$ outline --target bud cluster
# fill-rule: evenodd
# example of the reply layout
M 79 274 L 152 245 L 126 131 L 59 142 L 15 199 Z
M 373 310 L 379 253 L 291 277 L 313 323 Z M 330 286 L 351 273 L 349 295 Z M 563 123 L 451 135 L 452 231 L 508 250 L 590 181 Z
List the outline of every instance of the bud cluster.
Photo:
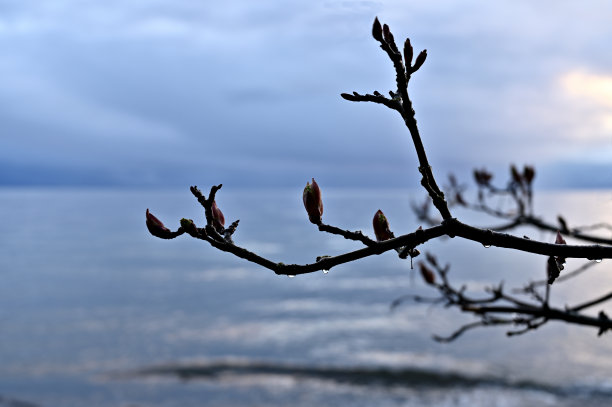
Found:
M 493 177 L 493 174 L 489 172 L 485 169 L 484 168 L 479 170 L 475 169 L 473 172 L 474 177 L 476 182 L 479 187 L 486 187 L 490 185 L 490 182 Z
M 529 189 L 535 176 L 535 170 L 533 166 L 525 165 L 521 174 L 518 169 L 513 165 L 511 165 L 510 169 L 513 182 L 525 189 Z
M 400 52 L 396 44 L 393 36 L 387 24 L 382 25 L 376 16 L 373 24 L 372 33 L 374 39 L 381 43 L 382 48 L 388 47 L 387 52 L 392 51 L 395 55 L 400 55 Z M 425 50 L 421 51 L 415 59 L 414 64 L 412 64 L 414 51 L 409 39 L 406 39 L 403 50 L 406 74 L 408 77 L 419 69 L 424 63 L 427 57 L 427 51 Z

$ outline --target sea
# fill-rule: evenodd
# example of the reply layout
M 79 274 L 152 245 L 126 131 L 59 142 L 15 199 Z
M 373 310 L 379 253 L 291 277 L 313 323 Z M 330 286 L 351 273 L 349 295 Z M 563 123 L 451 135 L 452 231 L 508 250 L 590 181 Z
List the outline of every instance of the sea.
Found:
M 144 225 L 146 208 L 174 230 L 183 216 L 203 225 L 203 211 L 187 187 L 174 189 L 86 188 L 0 188 L 0 407 L 20 407 L 373 406 L 612 406 L 612 334 L 597 335 L 597 330 L 553 321 L 525 335 L 509 337 L 505 333 L 515 327 L 485 327 L 468 331 L 450 343 L 437 343 L 433 335 L 448 335 L 475 318 L 456 309 L 411 301 L 410 296 L 435 297 L 437 293 L 422 281 L 415 265 L 391 252 L 295 278 L 281 276 L 184 235 L 168 242 L 151 236 Z M 226 186 L 219 191 L 216 199 L 228 222 L 240 219 L 234 242 L 272 260 L 287 263 L 308 263 L 323 255 L 332 255 L 361 248 L 361 244 L 321 232 L 309 222 L 301 202 L 301 188 L 263 189 Z M 545 277 L 546 257 L 484 246 L 457 238 L 442 238 L 418 247 L 449 266 L 449 280 L 474 296 L 484 296 L 486 288 L 503 283 L 508 290 Z M 421 227 L 410 206 L 424 200 L 423 191 L 323 188 L 324 222 L 372 236 L 371 221 L 377 209 L 384 211 L 396 236 Z M 612 190 L 573 190 L 536 192 L 535 211 L 551 223 L 562 213 L 570 227 L 612 221 Z M 575 278 L 551 287 L 551 305 L 563 307 L 612 291 L 612 261 L 606 259 Z M 471 211 L 456 210 L 456 216 L 477 226 L 490 227 L 503 222 Z M 554 243 L 554 234 L 525 227 L 512 233 Z M 568 259 L 566 273 L 588 261 Z M 612 315 L 610 303 L 593 308 L 592 315 L 602 310 Z M 406 298 L 399 307 L 390 307 L 397 298 Z M 593 232 L 610 237 L 608 229 Z

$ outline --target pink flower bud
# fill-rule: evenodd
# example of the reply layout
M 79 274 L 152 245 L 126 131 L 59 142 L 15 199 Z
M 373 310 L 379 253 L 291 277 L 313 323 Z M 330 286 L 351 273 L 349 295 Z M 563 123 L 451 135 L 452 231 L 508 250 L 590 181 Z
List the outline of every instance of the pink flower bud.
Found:
M 216 204 L 216 201 L 213 201 L 212 207 L 211 207 L 213 226 L 218 232 L 222 232 L 224 229 L 225 220 L 223 214 Z
M 321 193 L 319 187 L 313 177 L 312 180 L 312 184 L 308 183 L 304 189 L 303 194 L 303 198 L 304 206 L 308 214 L 309 219 L 312 223 L 317 225 L 321 223 L 321 219 L 323 212 L 323 206 L 321 197 Z
M 389 228 L 389 224 L 387 219 L 380 209 L 375 213 L 373 220 L 373 225 L 374 231 L 377 241 L 381 241 L 388 240 L 395 237 Z
M 566 242 L 562 236 L 560 232 L 561 231 L 557 231 L 557 233 L 555 243 L 558 244 L 566 244 Z
M 149 231 L 152 235 L 163 239 L 167 239 L 171 237 L 172 233 L 164 224 L 147 209 L 146 212 L 146 225 Z

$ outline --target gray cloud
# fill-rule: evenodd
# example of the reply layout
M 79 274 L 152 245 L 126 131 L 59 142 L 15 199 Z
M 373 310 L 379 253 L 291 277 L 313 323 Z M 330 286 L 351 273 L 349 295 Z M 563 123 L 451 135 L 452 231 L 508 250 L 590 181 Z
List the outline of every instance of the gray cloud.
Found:
M 313 176 L 341 185 L 403 185 L 416 166 L 408 137 L 399 117 L 379 106 L 350 104 L 338 98 L 341 91 L 388 91 L 394 84 L 391 67 L 368 33 L 374 14 L 390 24 L 398 39 L 410 35 L 416 48 L 427 48 L 430 56 L 424 68 L 415 75 L 411 89 L 424 140 L 436 171 L 466 171 L 475 166 L 505 167 L 510 162 L 526 162 L 551 166 L 567 161 L 578 162 L 602 151 L 602 146 L 575 137 L 584 124 L 573 111 L 583 112 L 575 100 L 565 98 L 557 78 L 575 68 L 611 76 L 612 53 L 606 51 L 612 30 L 606 18 L 612 10 L 607 1 L 591 3 L 507 1 L 499 2 L 309 1 L 222 2 L 117 0 L 113 1 L 4 2 L 0 11 L 0 119 L 4 130 L 0 142 L 0 164 L 4 167 L 1 183 L 87 183 L 87 177 L 68 177 L 66 173 L 90 174 L 93 183 L 144 185 L 181 185 L 192 182 L 233 182 L 239 184 L 293 184 Z

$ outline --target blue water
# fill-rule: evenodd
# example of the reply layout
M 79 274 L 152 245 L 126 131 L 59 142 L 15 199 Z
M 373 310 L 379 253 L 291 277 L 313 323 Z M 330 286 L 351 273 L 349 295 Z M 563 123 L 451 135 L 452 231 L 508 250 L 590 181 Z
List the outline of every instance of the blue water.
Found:
M 521 337 L 508 339 L 503 328 L 473 330 L 449 345 L 433 342 L 432 334 L 448 334 L 471 318 L 454 310 L 408 303 L 393 312 L 388 309 L 392 300 L 407 293 L 434 295 L 410 270 L 410 264 L 389 253 L 321 273 L 290 278 L 282 277 L 184 236 L 169 242 L 150 237 L 143 222 L 146 207 L 173 229 L 182 216 L 202 222 L 201 209 L 188 190 L 1 189 L 0 284 L 0 406 L 15 406 L 19 400 L 38 406 L 340 406 L 452 406 L 609 405 L 612 401 L 612 344 L 608 335 L 597 339 L 596 330 L 553 323 Z M 218 201 L 228 220 L 242 219 L 234 241 L 279 262 L 311 262 L 319 256 L 359 248 L 359 244 L 318 232 L 308 221 L 301 204 L 301 190 L 232 190 L 227 186 L 219 192 Z M 478 289 L 504 280 L 508 286 L 543 277 L 545 259 L 451 239 L 427 243 L 425 248 L 452 265 L 451 279 Z M 325 222 L 371 234 L 370 219 L 379 207 L 386 213 L 396 234 L 419 227 L 408 206 L 418 192 L 325 190 Z M 612 192 L 578 192 L 545 193 L 537 196 L 538 210 L 553 219 L 561 212 L 578 223 L 612 220 Z M 557 306 L 604 293 L 612 286 L 611 266 L 605 261 L 586 274 L 552 291 Z M 546 239 L 551 237 L 529 229 L 516 232 Z

